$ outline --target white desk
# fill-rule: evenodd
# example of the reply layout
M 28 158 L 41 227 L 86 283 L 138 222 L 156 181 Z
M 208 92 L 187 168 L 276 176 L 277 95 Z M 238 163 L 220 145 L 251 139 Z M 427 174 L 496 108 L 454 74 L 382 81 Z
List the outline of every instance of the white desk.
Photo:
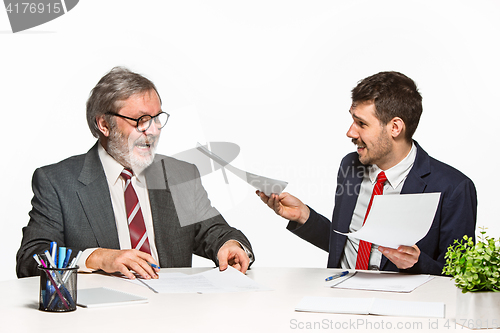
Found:
M 311 332 L 316 325 L 317 331 L 326 332 L 338 330 L 362 332 L 370 330 L 389 331 L 448 332 L 468 330 L 454 322 L 456 291 L 452 281 L 445 277 L 437 277 L 410 293 L 397 293 L 344 290 L 324 287 L 323 279 L 340 270 L 308 268 L 269 268 L 257 267 L 248 271 L 246 275 L 274 291 L 215 294 L 156 294 L 145 287 L 115 278 L 97 274 L 78 274 L 78 289 L 103 286 L 147 297 L 150 303 L 89 309 L 78 307 L 76 311 L 68 313 L 46 313 L 38 310 L 39 277 L 35 277 L 1 282 L 0 332 L 68 332 L 199 332 Z M 373 297 L 407 301 L 445 302 L 446 306 L 446 318 L 440 319 L 353 315 L 295 312 L 294 309 L 303 296 L 352 297 Z M 162 272 L 198 273 L 209 268 L 186 268 L 182 269 L 163 269 Z

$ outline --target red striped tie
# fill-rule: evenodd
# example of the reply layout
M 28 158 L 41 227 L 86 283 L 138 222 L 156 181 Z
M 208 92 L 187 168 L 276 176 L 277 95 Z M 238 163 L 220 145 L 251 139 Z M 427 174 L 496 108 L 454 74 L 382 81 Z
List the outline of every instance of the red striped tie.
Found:
M 136 249 L 151 254 L 150 248 L 143 216 L 139 201 L 136 193 L 131 183 L 132 171 L 128 169 L 124 169 L 121 174 L 121 177 L 126 181 L 124 193 L 126 209 L 131 241 L 131 245 L 132 249 Z
M 368 266 L 371 249 L 371 243 L 361 240 L 360 240 L 357 258 L 356 265 L 355 269 L 363 270 L 367 270 Z M 367 210 L 363 223 L 363 226 L 369 213 L 372 203 L 374 195 L 380 195 L 383 193 L 383 189 L 384 183 L 388 180 L 385 174 L 382 170 L 377 177 L 377 181 L 374 187 L 370 201 Z

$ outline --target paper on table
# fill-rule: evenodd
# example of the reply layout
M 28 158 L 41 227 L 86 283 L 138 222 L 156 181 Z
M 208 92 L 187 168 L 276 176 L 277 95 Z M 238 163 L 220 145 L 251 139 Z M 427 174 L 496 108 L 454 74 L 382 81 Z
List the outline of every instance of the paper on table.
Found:
M 80 289 L 78 291 L 77 305 L 90 308 L 95 307 L 100 307 L 120 305 L 147 303 L 149 299 L 124 292 L 102 287 L 98 288 Z
M 226 270 L 222 272 L 219 271 L 219 267 L 212 270 L 201 273 L 215 288 L 221 292 L 231 292 L 254 291 L 269 291 L 273 289 L 268 288 L 257 283 L 244 274 L 229 265 Z
M 237 168 L 231 165 L 220 157 L 209 150 L 204 146 L 197 142 L 197 149 L 204 154 L 212 159 L 216 162 L 222 167 L 230 171 L 238 177 L 268 196 L 270 196 L 272 193 L 279 194 L 284 190 L 288 183 L 287 182 L 269 178 L 250 173 Z
M 419 302 L 399 301 L 375 298 L 346 298 L 324 297 L 304 297 L 295 308 L 296 311 L 331 313 L 354 314 L 365 314 L 413 317 L 423 317 L 444 318 L 445 314 L 445 307 L 444 303 L 438 302 Z
M 254 281 L 234 268 L 230 266 L 224 271 L 220 272 L 218 268 L 201 273 L 189 275 L 180 273 L 161 273 L 159 279 L 143 280 L 149 287 L 160 293 L 216 293 L 233 292 L 270 290 Z M 134 282 L 134 280 L 129 281 Z
M 429 275 L 417 275 L 379 272 L 377 273 L 357 271 L 353 276 L 340 282 L 341 283 L 335 282 L 331 284 L 326 284 L 327 286 L 344 289 L 370 290 L 373 291 L 400 292 L 410 292 L 412 291 L 421 285 L 433 279 L 433 276 Z
M 295 311 L 311 312 L 330 313 L 357 314 L 362 314 L 366 315 L 370 314 L 370 310 L 372 309 L 372 305 L 375 299 L 373 298 L 365 299 L 367 298 L 348 298 L 326 297 L 318 297 L 304 296 L 295 309 Z
M 387 195 L 380 195 L 374 196 L 370 211 L 363 227 L 359 231 L 348 233 L 344 233 L 334 230 L 336 232 L 354 238 L 360 239 L 374 244 L 392 248 L 397 248 L 401 245 L 412 246 L 424 237 L 430 229 L 439 203 L 440 193 L 421 193 L 417 194 Z

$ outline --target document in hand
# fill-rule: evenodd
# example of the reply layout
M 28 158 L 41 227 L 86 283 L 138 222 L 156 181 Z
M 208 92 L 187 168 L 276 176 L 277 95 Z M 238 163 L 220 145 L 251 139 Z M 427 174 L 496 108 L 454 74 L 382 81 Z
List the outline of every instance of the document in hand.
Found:
M 161 273 L 159 279 L 141 280 L 146 285 L 158 293 L 219 293 L 234 292 L 271 290 L 257 283 L 242 273 L 230 266 L 225 271 L 220 272 L 218 268 L 201 273 L 191 275 L 180 273 Z M 134 282 L 134 280 L 129 281 Z
M 344 289 L 369 290 L 372 291 L 398 292 L 402 292 L 406 293 L 414 290 L 418 287 L 434 278 L 432 275 L 416 275 L 386 272 L 368 272 L 356 271 L 355 273 L 351 273 L 344 278 L 338 279 L 326 284 L 326 286 Z
M 371 208 L 367 218 L 362 228 L 355 232 L 348 233 L 336 232 L 350 237 L 363 240 L 374 244 L 397 249 L 400 245 L 413 246 L 426 235 L 432 224 L 438 205 L 441 193 L 420 193 L 418 194 L 386 195 L 380 195 L 374 196 Z
M 438 302 L 421 302 L 399 301 L 375 298 L 346 298 L 324 297 L 304 297 L 295 308 L 296 311 L 330 313 L 355 314 L 365 314 L 412 317 L 423 317 L 444 318 L 445 314 L 445 304 Z
M 204 146 L 197 142 L 197 149 L 208 157 L 212 159 L 222 167 L 228 170 L 241 179 L 260 191 L 269 196 L 273 193 L 277 194 L 281 194 L 287 185 L 287 182 L 269 178 L 250 173 L 237 168 L 233 166 L 224 160 L 220 157 L 209 150 Z

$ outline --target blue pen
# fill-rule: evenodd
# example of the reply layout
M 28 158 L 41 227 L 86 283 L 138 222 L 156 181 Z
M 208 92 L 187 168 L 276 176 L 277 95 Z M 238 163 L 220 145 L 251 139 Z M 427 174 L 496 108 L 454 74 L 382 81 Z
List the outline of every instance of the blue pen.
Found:
M 154 268 L 159 269 L 161 268 L 157 265 L 152 263 L 150 263 L 148 262 L 149 265 Z
M 59 252 L 57 264 L 59 266 L 56 268 L 62 268 L 64 267 L 64 263 L 66 256 L 66 247 L 61 247 L 63 246 L 59 247 Z
M 148 262 L 149 265 L 154 268 L 159 269 L 161 268 L 157 265 L 152 263 L 150 263 Z
M 325 279 L 325 281 L 330 281 L 337 278 L 342 277 L 348 274 L 350 272 L 346 271 L 344 271 L 338 274 L 336 274 Z
M 63 267 L 61 268 L 66 268 L 68 264 L 70 257 L 72 253 L 72 250 L 71 249 L 67 249 L 67 250 L 63 264 Z
M 57 263 L 57 243 L 55 242 L 51 242 L 50 245 L 50 254 L 52 259 L 54 263 Z M 54 265 L 53 269 L 58 267 Z

